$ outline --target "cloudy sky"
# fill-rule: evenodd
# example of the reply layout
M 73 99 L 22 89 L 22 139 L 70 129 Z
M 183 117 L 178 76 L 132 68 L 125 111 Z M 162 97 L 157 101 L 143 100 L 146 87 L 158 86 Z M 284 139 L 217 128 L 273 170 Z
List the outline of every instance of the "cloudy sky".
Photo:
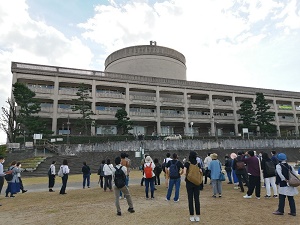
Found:
M 156 41 L 158 45 L 175 49 L 185 55 L 187 62 L 187 80 L 195 81 L 293 91 L 299 91 L 300 73 L 300 1 L 296 0 L 134 0 L 130 1 L 118 0 L 0 0 L 0 81 L 0 106 L 6 106 L 5 100 L 10 97 L 12 76 L 10 69 L 12 61 L 96 70 L 104 71 L 104 62 L 106 57 L 114 51 L 128 46 L 149 44 L 150 40 Z M 0 144 L 5 142 L 5 134 L 0 131 Z

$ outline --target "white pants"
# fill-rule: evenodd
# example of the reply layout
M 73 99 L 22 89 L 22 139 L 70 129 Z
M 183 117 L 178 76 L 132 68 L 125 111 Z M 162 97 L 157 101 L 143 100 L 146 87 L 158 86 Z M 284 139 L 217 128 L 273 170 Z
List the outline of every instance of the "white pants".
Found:
M 268 193 L 265 193 L 269 196 L 271 196 L 271 190 L 270 186 L 272 186 L 274 194 L 274 195 L 278 195 L 277 188 L 276 184 L 275 183 L 276 177 L 275 176 L 273 177 L 265 178 L 265 182 L 266 192 Z

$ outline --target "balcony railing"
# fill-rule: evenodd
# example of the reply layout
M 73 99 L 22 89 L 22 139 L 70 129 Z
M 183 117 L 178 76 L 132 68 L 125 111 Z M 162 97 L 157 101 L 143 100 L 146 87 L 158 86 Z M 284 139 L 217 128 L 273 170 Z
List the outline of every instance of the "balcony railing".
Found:
M 217 105 L 222 106 L 232 106 L 232 101 L 224 101 L 226 102 L 218 100 L 214 100 L 213 102 L 215 106 L 216 105 L 219 106 Z
M 54 89 L 39 87 L 34 87 L 30 86 L 32 87 L 29 86 L 29 89 L 34 92 L 37 93 L 48 94 L 52 94 L 54 93 Z
M 177 98 L 160 98 L 160 101 L 164 103 L 165 102 L 179 103 L 183 103 L 183 99 Z
M 206 115 L 194 114 L 189 114 L 188 117 L 191 118 L 206 119 L 210 119 L 210 115 Z
M 125 99 L 125 96 L 120 93 L 96 93 L 96 97 L 103 98 L 112 98 L 121 99 Z
M 115 115 L 117 111 L 118 110 L 96 110 L 95 114 L 96 112 L 96 115 Z
M 156 101 L 156 97 L 152 96 L 148 96 L 136 95 L 130 95 L 130 100 L 134 100 L 149 101 Z
M 174 114 L 162 113 L 160 114 L 162 118 L 163 117 L 176 118 L 183 118 L 184 114 L 183 113 L 181 114 Z
M 157 114 L 153 112 L 130 112 L 130 116 L 134 116 L 149 117 L 156 117 Z
M 209 105 L 209 101 L 207 100 L 202 100 L 190 99 L 189 102 L 191 104 L 207 105 Z

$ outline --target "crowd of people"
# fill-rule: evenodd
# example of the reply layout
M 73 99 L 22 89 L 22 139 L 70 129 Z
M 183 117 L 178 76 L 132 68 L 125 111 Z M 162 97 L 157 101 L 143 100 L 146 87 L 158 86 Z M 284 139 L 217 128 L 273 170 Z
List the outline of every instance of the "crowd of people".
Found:
M 287 156 L 283 153 L 276 154 L 273 150 L 270 157 L 267 152 L 261 152 L 258 154 L 254 151 L 250 150 L 245 152 L 241 151 L 235 152 L 225 156 L 225 163 L 222 164 L 216 153 L 208 153 L 203 161 L 195 151 L 191 151 L 188 157 L 184 157 L 183 161 L 180 161 L 176 153 L 173 154 L 167 153 L 161 164 L 157 158 L 153 160 L 150 155 L 145 155 L 141 162 L 140 168 L 142 172 L 141 186 L 145 186 L 145 198 L 151 200 L 155 199 L 155 195 L 156 185 L 161 185 L 161 181 L 160 177 L 163 172 L 165 179 L 166 193 L 165 200 L 170 201 L 174 188 L 174 195 L 172 199 L 176 204 L 180 199 L 181 177 L 185 176 L 185 184 L 188 198 L 189 220 L 198 222 L 200 219 L 200 191 L 203 190 L 204 184 L 211 188 L 213 198 L 222 198 L 222 186 L 223 164 L 228 180 L 228 184 L 233 186 L 236 189 L 244 193 L 247 186 L 247 192 L 243 197 L 246 199 L 252 198 L 253 192 L 257 199 L 261 199 L 261 187 L 265 187 L 265 199 L 274 198 L 279 198 L 278 207 L 273 213 L 275 215 L 284 215 L 285 199 L 288 199 L 290 210 L 289 215 L 296 216 L 296 209 L 294 196 L 298 194 L 297 188 L 289 185 L 289 171 L 296 175 L 297 173 L 292 166 L 287 163 Z M 99 180 L 99 185 L 105 193 L 108 190 L 115 193 L 115 204 L 118 216 L 122 216 L 119 200 L 123 198 L 127 200 L 128 210 L 131 213 L 135 212 L 129 188 L 129 178 L 131 163 L 127 153 L 120 153 L 122 154 L 114 159 L 114 166 L 110 159 L 102 160 L 98 170 Z M 6 197 L 14 198 L 16 193 L 20 192 L 25 193 L 21 176 L 21 163 L 13 161 L 7 171 L 3 170 L 4 157 L 0 157 L 0 194 L 3 186 L 5 175 L 11 173 L 12 179 L 7 181 Z M 56 174 L 56 161 L 51 162 L 48 172 L 48 184 L 49 192 L 54 192 L 55 179 L 57 175 L 61 177 L 62 185 L 59 194 L 65 196 L 70 169 L 68 165 L 68 161 L 64 159 Z M 90 188 L 90 182 L 91 170 L 87 163 L 83 161 L 82 170 L 82 188 Z M 195 170 L 195 166 L 201 180 L 196 182 L 188 174 Z M 298 172 L 300 175 L 300 168 Z

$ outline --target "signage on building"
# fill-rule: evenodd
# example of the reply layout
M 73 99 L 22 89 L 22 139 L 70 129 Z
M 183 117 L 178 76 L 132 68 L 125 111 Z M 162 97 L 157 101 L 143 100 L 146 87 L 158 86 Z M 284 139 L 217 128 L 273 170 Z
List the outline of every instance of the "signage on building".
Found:
M 292 106 L 290 105 L 281 105 L 280 104 L 279 109 L 284 110 L 292 110 Z
M 300 111 L 300 105 L 299 105 L 295 107 L 297 111 Z

